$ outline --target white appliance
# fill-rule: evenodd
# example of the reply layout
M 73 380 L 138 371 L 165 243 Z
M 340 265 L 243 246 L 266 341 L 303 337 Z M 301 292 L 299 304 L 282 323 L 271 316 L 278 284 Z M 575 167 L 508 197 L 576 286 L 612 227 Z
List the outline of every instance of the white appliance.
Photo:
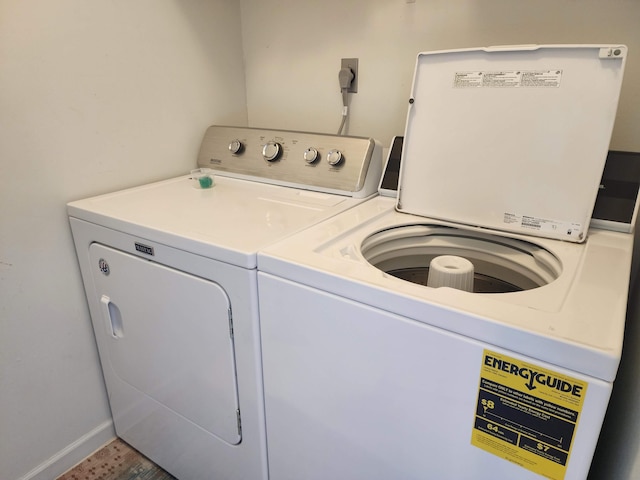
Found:
M 586 478 L 620 360 L 637 201 L 630 222 L 611 231 L 589 227 L 615 117 L 626 52 L 625 46 L 585 46 L 503 47 L 423 53 L 418 56 L 404 140 L 397 199 L 380 196 L 264 250 L 257 256 L 270 479 L 524 479 L 582 479 Z
M 70 203 L 68 209 L 117 435 L 181 480 L 196 479 L 267 479 L 267 473 L 256 272 L 257 251 L 300 230 L 354 206 L 375 194 L 381 168 L 380 147 L 372 139 L 284 131 L 215 126 L 207 130 L 197 162 L 201 168 L 186 176 Z

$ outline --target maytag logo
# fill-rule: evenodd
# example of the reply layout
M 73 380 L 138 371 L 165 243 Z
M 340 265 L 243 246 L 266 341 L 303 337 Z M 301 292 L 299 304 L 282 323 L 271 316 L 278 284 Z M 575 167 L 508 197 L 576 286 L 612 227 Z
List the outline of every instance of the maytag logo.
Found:
M 209 161 L 210 165 L 211 164 L 221 165 L 222 164 L 222 160 L 213 158 L 212 157 Z
M 135 242 L 135 247 L 136 251 L 143 253 L 147 255 L 154 256 L 154 251 L 153 247 L 142 244 Z

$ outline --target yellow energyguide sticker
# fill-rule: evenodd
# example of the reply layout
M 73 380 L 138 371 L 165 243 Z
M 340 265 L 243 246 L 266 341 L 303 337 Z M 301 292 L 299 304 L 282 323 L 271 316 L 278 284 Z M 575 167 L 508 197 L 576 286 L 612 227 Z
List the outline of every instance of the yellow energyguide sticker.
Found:
M 571 448 L 587 389 L 588 383 L 530 363 L 484 349 L 482 360 L 478 395 L 471 443 L 475 446 L 553 480 L 564 479 Z

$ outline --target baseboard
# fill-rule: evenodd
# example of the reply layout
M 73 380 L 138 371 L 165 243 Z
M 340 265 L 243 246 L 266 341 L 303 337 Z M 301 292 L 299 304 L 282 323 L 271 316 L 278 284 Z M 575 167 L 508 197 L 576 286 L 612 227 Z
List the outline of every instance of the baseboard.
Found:
M 112 421 L 108 420 L 98 426 L 29 472 L 18 480 L 50 480 L 56 478 L 76 465 L 116 437 Z

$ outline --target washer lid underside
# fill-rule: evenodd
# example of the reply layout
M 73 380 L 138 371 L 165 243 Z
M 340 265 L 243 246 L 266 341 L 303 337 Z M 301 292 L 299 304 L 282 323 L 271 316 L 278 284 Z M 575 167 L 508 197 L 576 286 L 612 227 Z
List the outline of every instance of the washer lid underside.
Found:
M 594 45 L 516 47 L 430 52 L 418 55 L 404 139 L 397 206 L 399 211 L 429 218 L 492 229 L 579 243 L 584 243 L 609 146 L 623 76 L 626 48 Z M 618 55 L 607 55 L 614 50 Z
M 379 231 L 367 237 L 361 245 L 361 251 L 366 260 L 375 267 L 398 278 L 426 286 L 429 274 L 429 267 L 433 259 L 445 255 L 461 257 L 471 262 L 474 268 L 473 293 L 507 293 L 534 289 L 552 283 L 562 274 L 562 265 L 557 257 L 539 245 L 522 240 L 444 226 L 424 224 L 418 225 L 401 226 Z

